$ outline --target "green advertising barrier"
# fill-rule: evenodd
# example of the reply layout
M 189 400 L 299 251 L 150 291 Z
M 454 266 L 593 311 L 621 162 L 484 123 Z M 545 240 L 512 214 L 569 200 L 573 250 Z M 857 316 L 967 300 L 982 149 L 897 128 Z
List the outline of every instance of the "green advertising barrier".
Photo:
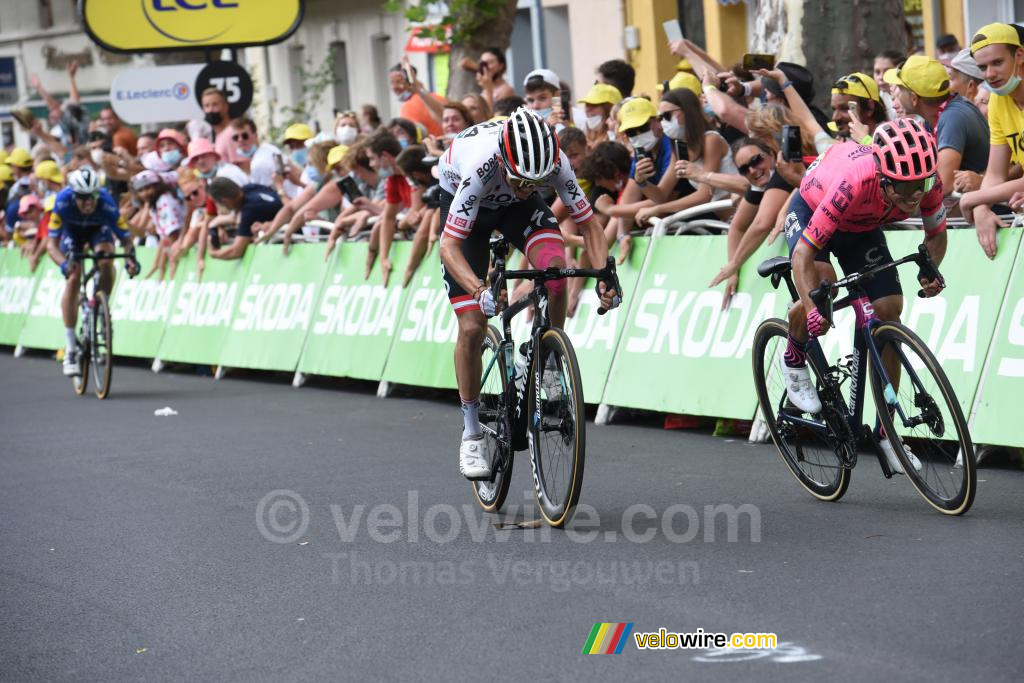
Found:
M 603 402 L 611 405 L 668 412 L 748 419 L 754 414 L 756 399 L 751 379 L 750 350 L 754 331 L 764 318 L 784 315 L 789 293 L 774 290 L 768 281 L 756 275 L 756 265 L 766 258 L 781 253 L 784 246 L 778 242 L 755 253 L 741 272 L 739 288 L 728 310 L 722 311 L 722 287 L 711 290 L 706 286 L 726 261 L 726 236 L 705 237 L 665 237 L 656 239 L 650 246 L 648 256 L 635 291 L 609 375 Z
M 251 248 L 252 255 L 245 286 L 240 290 L 238 304 L 225 340 L 219 362 L 222 366 L 270 370 L 295 371 L 315 310 L 327 264 L 323 260 L 324 245 L 295 245 L 286 258 L 279 245 Z
M 575 316 L 567 318 L 564 328 L 571 340 L 580 366 L 583 383 L 583 394 L 585 402 L 593 404 L 601 403 L 613 357 L 628 315 L 630 305 L 638 293 L 636 287 L 651 239 L 647 237 L 633 238 L 633 246 L 628 259 L 617 267 L 618 278 L 626 296 L 623 305 L 603 315 L 598 314 L 599 301 L 595 289 L 595 280 L 589 279 L 584 284 Z M 517 345 L 528 339 L 532 326 L 532 320 L 528 320 L 524 312 L 513 318 L 512 332 Z M 612 255 L 618 259 L 618 245 L 613 248 Z
M 142 278 L 149 270 L 156 256 L 156 248 L 138 247 L 136 252 L 141 268 L 140 275 L 133 279 L 124 272 L 123 267 L 119 269 L 110 305 L 113 328 L 113 350 L 115 355 L 148 358 L 156 357 L 170 312 L 176 285 L 175 281 L 166 278 L 161 280 L 158 273 L 147 279 Z
M 35 274 L 31 271 L 28 259 L 22 257 L 18 249 L 1 249 L 0 254 L 0 344 L 13 345 L 17 343 L 23 327 L 26 316 L 31 306 L 36 282 Z
M 55 350 L 65 345 L 64 325 L 62 321 L 61 300 L 65 287 L 65 278 L 50 258 L 44 256 L 36 271 L 36 284 L 18 341 L 19 345 L 29 348 Z
M 216 365 L 220 364 L 224 345 L 245 283 L 245 278 L 255 247 L 246 250 L 245 259 L 229 261 L 206 258 L 202 279 L 197 276 L 195 259 L 190 258 L 180 263 L 176 276 L 176 288 L 170 313 L 156 357 L 163 361 Z
M 397 242 L 392 245 L 392 271 L 387 288 L 383 287 L 379 258 L 375 263 L 369 278 L 364 278 L 368 247 L 367 243 L 338 244 L 324 275 L 321 292 L 298 366 L 299 372 L 376 381 L 381 378 L 409 290 L 401 286 L 411 247 L 411 242 Z M 436 270 L 437 252 L 435 248 L 420 264 L 419 272 Z M 316 250 L 322 263 L 323 246 L 317 246 Z
M 1020 399 L 1024 393 L 1024 250 L 1019 247 L 1021 239 L 1020 230 L 1000 230 L 996 262 L 1016 251 L 1016 259 L 1012 267 L 998 322 L 991 338 L 990 349 L 979 384 L 970 425 L 972 438 L 978 443 L 1012 446 L 1024 446 L 1024 429 L 1021 425 Z M 999 291 L 993 280 L 988 297 Z M 979 335 L 978 344 L 984 344 L 990 339 Z M 1016 240 L 1011 239 L 1012 233 L 1016 233 Z
M 952 385 L 965 415 L 970 414 L 1008 282 L 1015 266 L 1022 230 L 999 230 L 996 259 L 990 261 L 980 248 L 975 230 L 949 230 L 947 255 L 940 268 L 947 285 L 940 296 L 924 299 L 918 298 L 917 267 L 909 264 L 899 270 L 904 291 L 904 309 L 901 320 L 925 342 L 943 368 Z M 885 234 L 893 258 L 899 258 L 915 251 L 922 240 L 922 233 L 915 231 L 900 231 Z

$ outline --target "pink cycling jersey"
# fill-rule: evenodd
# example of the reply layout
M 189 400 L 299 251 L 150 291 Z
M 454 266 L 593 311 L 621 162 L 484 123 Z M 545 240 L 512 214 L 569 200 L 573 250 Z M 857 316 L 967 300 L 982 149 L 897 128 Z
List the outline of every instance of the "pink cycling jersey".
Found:
M 847 142 L 832 146 L 810 166 L 800 186 L 800 195 L 814 212 L 800 238 L 819 251 L 825 246 L 836 231 L 851 232 L 864 232 L 874 230 L 885 224 L 903 220 L 911 216 L 885 200 L 872 148 L 855 142 Z M 946 229 L 946 212 L 942 204 L 943 190 L 940 179 L 936 176 L 934 187 L 923 197 L 919 208 L 926 234 L 931 236 Z
M 492 121 L 475 125 L 459 134 L 442 157 L 438 168 L 441 187 L 454 196 L 444 229 L 444 235 L 459 240 L 466 239 L 473 230 L 480 208 L 499 209 L 520 201 L 507 181 L 505 173 L 500 171 L 499 143 L 503 122 Z M 593 215 L 593 210 L 578 184 L 574 173 L 564 152 L 560 152 L 554 175 L 546 185 L 555 189 L 577 224 L 586 223 Z

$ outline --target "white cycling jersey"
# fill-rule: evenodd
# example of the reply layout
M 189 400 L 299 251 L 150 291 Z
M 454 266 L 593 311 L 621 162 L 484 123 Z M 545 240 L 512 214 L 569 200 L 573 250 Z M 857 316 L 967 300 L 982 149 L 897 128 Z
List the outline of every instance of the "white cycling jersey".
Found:
M 503 121 L 489 121 L 468 128 L 457 136 L 439 162 L 438 171 L 442 188 L 453 196 L 443 233 L 452 238 L 462 240 L 467 238 L 473 230 L 480 208 L 499 209 L 521 201 L 517 198 L 504 173 L 500 171 L 499 147 L 503 125 Z M 592 207 L 578 184 L 574 173 L 564 152 L 560 151 L 554 175 L 545 185 L 554 189 L 562 200 L 576 224 L 583 224 L 593 216 Z

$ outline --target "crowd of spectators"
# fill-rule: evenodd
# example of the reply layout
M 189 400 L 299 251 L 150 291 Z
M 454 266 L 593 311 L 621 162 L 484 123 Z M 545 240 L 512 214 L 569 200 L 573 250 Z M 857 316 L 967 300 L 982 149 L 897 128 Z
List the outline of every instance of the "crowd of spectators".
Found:
M 971 38 L 966 49 L 953 36 L 943 36 L 936 46 L 939 59 L 885 50 L 859 69 L 818 84 L 803 65 L 783 61 L 761 71 L 720 64 L 698 45 L 684 39 L 669 46 L 680 61 L 661 83 L 636 83 L 633 67 L 617 58 L 596 67 L 593 81 L 577 93 L 551 69 L 535 69 L 521 83 L 510 83 L 503 49 L 490 49 L 459 66 L 475 73 L 478 91 L 455 101 L 428 91 L 405 58 L 388 72 L 390 90 L 400 104 L 398 117 L 382 122 L 373 103 L 338 113 L 333 121 L 293 121 L 278 139 L 270 139 L 249 116 L 231 117 L 225 93 L 211 88 L 201 94 L 203 118 L 140 133 L 123 123 L 110 107 L 90 119 L 75 87 L 76 63 L 68 65 L 69 97 L 61 103 L 33 76 L 32 84 L 50 108 L 47 120 L 21 116 L 36 145 L 0 151 L 0 239 L 18 247 L 35 268 L 45 251 L 48 215 L 69 171 L 88 166 L 101 173 L 138 243 L 159 248 L 148 277 L 171 277 L 183 259 L 194 259 L 201 275 L 207 258 L 238 259 L 251 247 L 289 250 L 294 241 L 325 241 L 324 259 L 347 241 L 368 240 L 367 278 L 378 260 L 385 283 L 392 274 L 391 246 L 395 239 L 411 239 L 413 252 L 401 280 L 406 285 L 425 259 L 438 260 L 433 247 L 440 233 L 435 165 L 455 137 L 474 124 L 505 117 L 523 105 L 553 127 L 602 224 L 610 250 L 618 242 L 620 262 L 628 256 L 635 232 L 679 211 L 696 210 L 692 219 L 728 224 L 728 260 L 716 280 L 726 282 L 724 306 L 739 286 L 737 271 L 762 243 L 778 234 L 789 198 L 811 162 L 839 140 L 870 144 L 875 126 L 894 117 L 915 116 L 936 135 L 940 175 L 950 213 L 977 223 L 979 240 L 989 258 L 995 255 L 999 205 L 1016 208 L 1024 197 L 1019 140 L 1024 127 L 1024 52 L 1021 28 L 993 23 Z M 548 199 L 563 228 L 570 263 L 580 263 L 581 242 L 566 209 L 554 193 Z M 799 126 L 800 151 L 787 157 L 782 153 L 785 126 Z M 829 91 L 830 116 L 815 105 L 822 90 Z

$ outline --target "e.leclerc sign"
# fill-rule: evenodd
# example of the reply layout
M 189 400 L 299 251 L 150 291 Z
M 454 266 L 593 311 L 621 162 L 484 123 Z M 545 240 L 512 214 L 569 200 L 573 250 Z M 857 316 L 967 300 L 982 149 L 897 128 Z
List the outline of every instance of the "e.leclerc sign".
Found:
M 118 52 L 150 52 L 168 50 L 265 45 L 283 41 L 297 29 L 303 17 L 303 0 L 79 0 L 79 9 L 86 31 L 95 42 L 106 49 Z

